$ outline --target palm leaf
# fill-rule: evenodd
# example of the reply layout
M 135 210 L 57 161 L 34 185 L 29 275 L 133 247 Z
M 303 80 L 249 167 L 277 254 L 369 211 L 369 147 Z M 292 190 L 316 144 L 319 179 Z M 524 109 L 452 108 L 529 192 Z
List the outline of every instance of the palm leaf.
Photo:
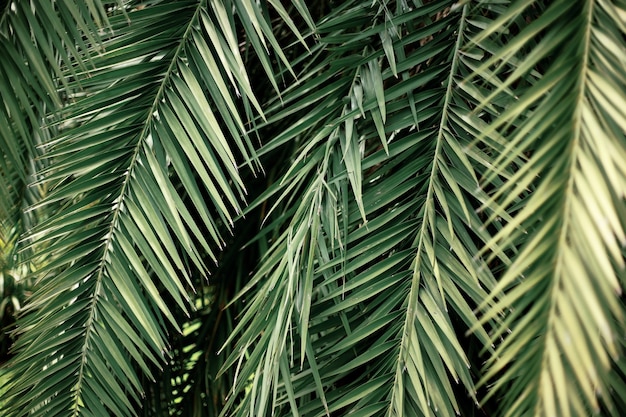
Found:
M 619 298 L 624 280 L 624 212 L 619 207 L 623 204 L 626 187 L 624 179 L 624 92 L 623 60 L 618 45 L 622 45 L 625 25 L 623 5 L 611 2 L 554 2 L 536 15 L 541 5 L 534 2 L 515 2 L 472 41 L 483 50 L 497 26 L 518 33 L 505 45 L 488 51 L 493 55 L 477 68 L 476 75 L 494 88 L 485 101 L 498 96 L 507 104 L 494 119 L 487 132 L 507 132 L 508 139 L 500 143 L 492 170 L 484 177 L 484 186 L 490 186 L 514 155 L 527 159 L 526 163 L 495 192 L 487 205 L 495 209 L 494 216 L 515 212 L 513 218 L 487 243 L 487 247 L 520 249 L 484 304 L 484 320 L 506 312 L 505 327 L 492 334 L 494 344 L 504 337 L 488 363 L 485 381 L 498 377 L 492 393 L 501 393 L 505 415 L 581 415 L 600 410 L 599 395 L 611 408 L 610 391 L 623 392 L 623 378 L 608 378 L 612 360 L 617 358 L 623 326 L 624 307 Z M 519 13 L 527 16 L 532 23 L 519 25 Z M 541 72 L 541 77 L 529 84 L 533 71 Z
M 59 11 L 77 7 L 70 2 L 59 1 L 52 4 L 48 2 L 8 2 L 2 2 L 0 13 L 0 89 L 2 96 L 0 107 L 0 203 L 0 315 L 2 363 L 10 355 L 7 351 L 14 336 L 10 331 L 14 329 L 14 321 L 32 287 L 34 280 L 31 273 L 42 259 L 22 245 L 21 235 L 47 215 L 39 210 L 28 210 L 29 206 L 39 201 L 46 192 L 45 187 L 29 185 L 47 165 L 41 158 L 40 146 L 58 131 L 45 123 L 47 113 L 54 113 L 62 106 L 68 93 L 65 79 L 59 68 L 61 64 L 69 65 L 73 62 L 80 62 L 83 69 L 90 66 L 89 57 L 84 48 L 83 36 L 93 41 L 99 39 L 97 28 L 107 24 L 107 18 L 102 9 L 81 7 L 71 17 Z M 74 39 L 80 39 L 80 44 L 75 46 Z
M 0 74 L 0 192 L 7 196 L 0 205 L 0 307 L 16 298 L 3 289 L 36 281 L 34 295 L 21 299 L 13 359 L 2 370 L 2 415 L 386 416 L 483 415 L 620 415 L 626 390 L 623 353 L 624 212 L 624 5 L 622 1 L 387 1 L 255 2 L 248 0 L 159 0 L 110 4 L 62 1 L 0 2 L 1 51 Z
M 271 242 L 261 266 L 243 293 L 249 304 L 236 329 L 237 344 L 226 366 L 237 366 L 237 383 L 224 413 L 260 416 L 278 412 L 295 416 L 353 413 L 357 415 L 426 415 L 459 413 L 461 408 L 454 398 L 452 381 L 460 382 L 475 400 L 473 377 L 454 323 L 457 319 L 469 326 L 476 321 L 472 310 L 487 294 L 484 289 L 495 285 L 495 280 L 474 256 L 476 241 L 488 239 L 474 210 L 481 204 L 473 195 L 478 187 L 477 177 L 464 149 L 472 140 L 468 98 L 455 89 L 456 82 L 471 72 L 458 61 L 458 52 L 465 39 L 469 8 L 451 14 L 448 2 L 432 2 L 412 10 L 399 7 L 393 12 L 383 5 L 347 1 L 316 27 L 324 49 L 310 48 L 314 61 L 306 63 L 303 72 L 319 74 L 287 90 L 275 114 L 270 102 L 267 118 L 275 138 L 258 152 L 264 156 L 286 146 L 294 156 L 290 169 L 269 174 L 280 176 L 252 206 L 270 206 L 267 225 L 257 239 Z M 239 405 L 237 393 L 247 393 Z M 339 383 L 344 378 L 352 378 L 348 384 Z
M 92 58 L 93 68 L 86 71 L 78 64 L 66 70 L 75 103 L 63 109 L 59 119 L 50 121 L 59 125 L 60 133 L 45 144 L 45 156 L 50 164 L 38 182 L 50 190 L 43 200 L 33 207 L 46 209 L 52 215 L 32 229 L 26 238 L 37 248 L 43 238 L 50 243 L 39 253 L 50 261 L 39 271 L 41 281 L 21 321 L 25 329 L 15 349 L 21 360 L 11 366 L 15 375 L 7 405 L 8 412 L 54 415 L 135 415 L 142 391 L 138 369 L 154 380 L 149 363 L 158 367 L 170 350 L 165 319 L 180 333 L 173 309 L 189 310 L 190 266 L 205 275 L 209 259 L 215 260 L 214 248 L 224 245 L 220 230 L 232 223 L 233 214 L 239 213 L 245 190 L 237 169 L 240 162 L 254 168 L 254 150 L 234 99 L 237 90 L 258 108 L 243 66 L 232 16 L 225 20 L 225 11 L 234 8 L 252 43 L 277 45 L 268 24 L 259 22 L 259 7 L 247 2 L 228 3 L 182 2 L 162 2 L 113 14 L 109 20 L 113 33 L 93 48 L 103 48 Z M 266 49 L 256 48 L 261 60 L 268 60 Z M 182 199 L 188 198 L 196 206 L 192 213 Z M 224 58 L 222 70 L 214 64 Z M 207 39 L 220 39 L 208 47 Z M 98 160 L 87 157 L 98 152 Z

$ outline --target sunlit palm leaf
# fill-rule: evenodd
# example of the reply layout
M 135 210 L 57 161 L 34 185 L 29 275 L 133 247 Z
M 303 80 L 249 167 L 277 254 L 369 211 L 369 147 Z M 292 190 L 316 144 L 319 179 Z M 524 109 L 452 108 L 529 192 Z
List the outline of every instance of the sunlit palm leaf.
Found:
M 517 2 L 475 39 L 478 44 L 486 45 L 495 25 L 520 32 L 504 46 L 488 51 L 494 55 L 477 69 L 477 74 L 495 87 L 491 97 L 507 97 L 509 102 L 487 130 L 507 132 L 507 139 L 501 142 L 492 172 L 486 176 L 485 184 L 489 184 L 509 162 L 511 155 L 526 156 L 529 160 L 494 193 L 489 205 L 501 204 L 493 216 L 516 212 L 515 217 L 486 245 L 499 251 L 525 243 L 485 304 L 485 319 L 506 313 L 506 325 L 492 334 L 494 344 L 504 337 L 489 362 L 485 380 L 497 378 L 493 391 L 504 396 L 503 408 L 508 416 L 536 415 L 561 416 L 583 415 L 600 409 L 599 397 L 610 403 L 610 391 L 623 392 L 624 379 L 607 377 L 612 358 L 617 358 L 623 333 L 624 308 L 620 296 L 625 274 L 622 248 L 626 242 L 624 202 L 626 191 L 624 110 L 626 106 L 623 48 L 626 10 L 618 1 L 556 1 L 535 15 L 541 6 L 530 2 Z M 541 72 L 541 78 L 529 85 L 522 80 L 533 70 Z M 526 13 L 531 24 L 520 27 L 515 22 L 519 13 Z

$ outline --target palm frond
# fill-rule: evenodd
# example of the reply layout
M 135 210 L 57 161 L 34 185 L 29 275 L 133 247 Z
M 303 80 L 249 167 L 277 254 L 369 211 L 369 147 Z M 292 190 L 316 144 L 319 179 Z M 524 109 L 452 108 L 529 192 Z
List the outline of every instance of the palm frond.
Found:
M 624 307 L 620 299 L 624 277 L 625 220 L 623 206 L 626 189 L 624 118 L 626 105 L 623 48 L 624 31 L 626 25 L 624 4 L 608 1 L 556 1 L 544 7 L 537 2 L 515 2 L 473 40 L 475 46 L 492 55 L 475 71 L 480 80 L 493 89 L 485 103 L 498 96 L 506 105 L 494 118 L 486 132 L 505 132 L 508 139 L 499 143 L 492 170 L 484 177 L 484 187 L 490 187 L 513 155 L 525 159 L 525 164 L 494 191 L 490 201 L 485 204 L 495 210 L 492 217 L 515 212 L 515 216 L 486 245 L 491 248 L 520 250 L 484 305 L 484 320 L 505 313 L 504 326 L 492 334 L 492 341 L 499 345 L 488 363 L 485 381 L 496 379 L 493 393 L 501 393 L 506 416 L 537 415 L 586 415 L 600 410 L 600 398 L 611 408 L 610 391 L 623 392 L 623 378 L 608 378 L 612 361 L 617 359 L 623 334 Z M 496 27 L 516 34 L 506 44 L 494 49 L 486 49 Z M 519 25 L 520 13 L 532 23 Z M 533 80 L 532 72 L 542 75 Z
M 23 330 L 15 350 L 22 359 L 11 366 L 17 378 L 12 383 L 7 412 L 53 415 L 135 415 L 142 393 L 138 369 L 154 380 L 149 365 L 161 366 L 170 349 L 165 320 L 178 332 L 182 329 L 172 313 L 173 309 L 189 310 L 190 266 L 206 275 L 208 261 L 215 260 L 214 249 L 223 246 L 221 232 L 232 224 L 233 215 L 239 213 L 246 190 L 237 170 L 241 162 L 255 169 L 254 147 L 245 132 L 240 101 L 235 98 L 238 91 L 252 107 L 259 108 L 244 70 L 236 26 L 240 23 L 261 61 L 269 62 L 266 44 L 278 46 L 258 6 L 248 2 L 161 2 L 116 13 L 109 18 L 112 33 L 100 44 L 94 43 L 93 68 L 68 67 L 66 75 L 74 103 L 49 123 L 57 123 L 61 132 L 45 144 L 45 157 L 51 162 L 38 181 L 49 189 L 47 196 L 33 208 L 43 207 L 53 214 L 28 233 L 27 239 L 49 262 L 39 271 L 41 280 L 20 323 Z M 187 198 L 195 205 L 191 210 L 182 200 Z M 88 156 L 98 154 L 97 161 Z
M 90 57 L 87 43 L 98 44 L 100 30 L 107 25 L 107 15 L 102 7 L 95 7 L 93 2 L 77 5 L 69 1 L 59 1 L 52 4 L 45 2 L 19 2 L 7 1 L 0 15 L 0 53 L 3 58 L 0 64 L 0 87 L 3 93 L 0 109 L 0 149 L 2 156 L 0 163 L 0 190 L 4 197 L 0 201 L 0 218 L 4 221 L 0 226 L 0 233 L 11 227 L 4 224 L 5 219 L 13 219 L 16 212 L 23 211 L 23 193 L 29 193 L 25 189 L 31 175 L 40 168 L 36 159 L 39 155 L 37 148 L 45 139 L 47 127 L 44 121 L 46 115 L 57 111 L 63 104 L 68 87 L 65 76 L 61 70 L 61 63 L 71 68 L 74 63 L 80 63 L 79 67 L 85 71 L 90 65 Z
M 626 7 L 623 0 L 341 1 L 162 0 L 109 2 L 0 2 L 0 54 L 0 193 L 0 269 L 0 317 L 15 298 L 22 310 L 11 334 L 13 357 L 2 369 L 1 415 L 232 416 L 291 416 L 620 415 L 626 391 L 624 356 L 625 211 Z M 36 290 L 28 298 L 25 283 Z
M 45 123 L 46 114 L 56 112 L 64 103 L 67 95 L 65 79 L 59 68 L 79 61 L 84 69 L 90 65 L 84 39 L 95 41 L 100 38 L 98 30 L 107 24 L 107 17 L 102 9 L 85 7 L 76 8 L 71 2 L 22 2 L 4 1 L 0 8 L 0 88 L 2 99 L 0 106 L 0 197 L 0 320 L 1 360 L 3 364 L 10 354 L 8 349 L 14 336 L 10 333 L 14 328 L 15 317 L 22 307 L 34 281 L 31 272 L 36 269 L 39 258 L 22 245 L 21 235 L 47 216 L 43 211 L 27 209 L 33 204 L 38 203 L 46 192 L 45 186 L 30 186 L 36 180 L 38 173 L 46 167 L 45 161 L 41 160 L 41 151 L 39 147 L 58 131 Z M 72 17 L 60 12 L 69 8 L 76 9 Z M 79 45 L 75 44 L 74 39 L 80 39 Z
M 455 85 L 471 72 L 457 57 L 465 39 L 469 8 L 452 13 L 448 2 L 432 2 L 412 10 L 399 5 L 393 12 L 383 3 L 346 2 L 316 26 L 323 47 L 311 49 L 314 60 L 302 65 L 309 78 L 285 92 L 281 108 L 266 113 L 275 138 L 260 150 L 261 155 L 274 153 L 283 146 L 294 150 L 292 163 L 253 205 L 269 206 L 265 227 L 256 239 L 270 242 L 264 261 L 242 295 L 249 304 L 236 329 L 237 347 L 226 365 L 238 368 L 237 381 L 225 412 L 234 408 L 236 415 L 261 416 L 278 411 L 295 415 L 351 414 L 364 415 L 456 415 L 462 409 L 454 399 L 452 381 L 462 384 L 476 402 L 473 377 L 455 326 L 471 326 L 476 320 L 472 310 L 488 293 L 484 290 L 496 284 L 487 267 L 473 257 L 478 243 L 488 238 L 475 211 L 481 203 L 476 172 L 465 151 L 473 137 L 468 97 Z M 237 394 L 247 392 L 241 405 Z

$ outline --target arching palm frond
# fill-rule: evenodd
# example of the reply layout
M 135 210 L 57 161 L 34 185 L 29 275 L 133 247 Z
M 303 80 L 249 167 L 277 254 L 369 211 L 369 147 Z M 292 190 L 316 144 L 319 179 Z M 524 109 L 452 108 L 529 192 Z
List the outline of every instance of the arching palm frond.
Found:
M 61 111 L 59 134 L 44 145 L 48 167 L 37 178 L 50 191 L 35 207 L 45 207 L 51 216 L 29 231 L 27 238 L 48 261 L 37 274 L 42 278 L 19 325 L 24 329 L 15 348 L 19 357 L 31 359 L 10 365 L 14 376 L 7 412 L 53 415 L 135 415 L 142 390 L 135 365 L 153 379 L 148 364 L 160 365 L 169 347 L 165 321 L 180 331 L 171 309 L 189 309 L 190 267 L 203 273 L 223 243 L 221 234 L 240 210 L 246 189 L 237 170 L 241 161 L 255 170 L 254 150 L 234 98 L 236 92 L 246 97 L 246 104 L 259 109 L 243 66 L 236 32 L 234 15 L 262 60 L 268 61 L 266 45 L 277 46 L 270 27 L 259 19 L 261 10 L 250 3 L 178 1 L 157 3 L 114 13 L 110 18 L 111 34 L 93 45 L 92 68 L 67 67 L 72 103 Z M 183 196 L 195 204 L 193 209 L 182 203 Z
M 90 7 L 84 4 L 71 15 L 63 12 L 76 7 L 71 1 L 42 2 L 39 8 L 37 2 L 20 2 L 2 1 L 0 5 L 0 160 L 0 330 L 0 363 L 4 363 L 10 355 L 8 348 L 14 338 L 13 334 L 15 317 L 22 306 L 33 285 L 32 273 L 41 259 L 22 245 L 21 235 L 47 215 L 44 211 L 29 210 L 29 206 L 38 202 L 46 192 L 44 187 L 31 185 L 40 171 L 46 167 L 45 161 L 40 159 L 41 151 L 39 147 L 57 132 L 56 128 L 46 123 L 46 116 L 59 110 L 65 103 L 67 82 L 59 66 L 79 62 L 82 69 L 91 65 L 85 44 L 99 42 L 98 28 L 107 25 L 107 15 L 103 9 Z
M 487 245 L 498 250 L 520 249 L 485 303 L 484 318 L 492 318 L 505 311 L 505 325 L 492 334 L 492 342 L 500 344 L 489 361 L 485 380 L 497 379 L 492 393 L 503 396 L 503 408 L 508 416 L 537 415 L 575 416 L 600 412 L 600 398 L 616 416 L 621 411 L 611 406 L 611 392 L 624 393 L 624 378 L 609 377 L 610 363 L 620 355 L 624 329 L 624 306 L 620 298 L 624 277 L 624 199 L 626 192 L 625 148 L 624 43 L 626 24 L 624 3 L 599 1 L 557 1 L 545 6 L 531 2 L 518 2 L 507 9 L 473 41 L 483 49 L 494 35 L 493 27 L 507 27 L 512 34 L 507 44 L 489 51 L 492 55 L 476 70 L 481 79 L 493 86 L 493 94 L 484 98 L 487 103 L 497 96 L 507 104 L 493 120 L 487 131 L 500 131 L 507 137 L 499 145 L 493 167 L 484 180 L 484 186 L 490 186 L 515 155 L 526 162 L 495 191 L 487 205 L 496 208 L 492 217 L 507 213 L 515 215 Z M 519 14 L 530 16 L 531 24 L 518 26 Z
M 277 134 L 260 152 L 275 154 L 286 147 L 293 156 L 289 167 L 276 167 L 277 178 L 255 204 L 265 204 L 269 213 L 258 239 L 271 242 L 258 271 L 244 293 L 248 306 L 235 331 L 240 335 L 229 365 L 239 368 L 235 392 L 249 392 L 235 414 L 261 416 L 277 410 L 292 415 L 317 415 L 341 413 L 361 415 L 454 415 L 463 409 L 455 399 L 453 386 L 461 382 L 470 396 L 469 407 L 476 398 L 470 364 L 455 326 L 471 326 L 477 321 L 472 310 L 496 283 L 488 268 L 472 255 L 487 238 L 475 211 L 486 196 L 476 193 L 481 167 L 465 155 L 475 127 L 468 123 L 473 98 L 456 87 L 471 71 L 459 58 L 459 50 L 469 36 L 470 7 L 452 11 L 444 0 L 411 9 L 400 6 L 391 12 L 383 3 L 346 2 L 331 17 L 317 24 L 320 47 L 312 49 L 314 60 L 302 69 L 301 83 L 288 90 L 277 113 L 268 110 L 268 123 Z M 486 332 L 479 336 L 486 343 Z

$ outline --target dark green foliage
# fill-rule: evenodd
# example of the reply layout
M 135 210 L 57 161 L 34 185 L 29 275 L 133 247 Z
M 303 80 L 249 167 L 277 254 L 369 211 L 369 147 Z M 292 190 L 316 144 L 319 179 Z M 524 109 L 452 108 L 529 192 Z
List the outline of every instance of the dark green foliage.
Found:
M 3 355 L 7 355 L 9 335 L 15 342 L 0 376 L 6 383 L 0 408 L 8 416 L 456 416 L 551 416 L 620 415 L 626 394 L 624 358 L 624 257 L 626 214 L 626 77 L 625 64 L 626 5 L 620 1 L 322 1 L 318 3 L 238 0 L 114 2 L 0 2 L 0 92 L 0 186 L 1 302 Z

